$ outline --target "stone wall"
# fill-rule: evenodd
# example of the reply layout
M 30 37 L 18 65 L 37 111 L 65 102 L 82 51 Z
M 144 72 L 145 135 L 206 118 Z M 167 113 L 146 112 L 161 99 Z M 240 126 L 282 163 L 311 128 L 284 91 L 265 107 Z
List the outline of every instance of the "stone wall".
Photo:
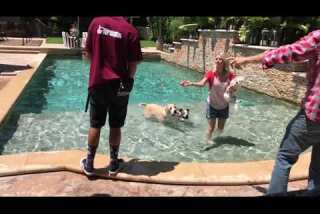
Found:
M 223 54 L 227 56 L 249 56 L 258 54 L 272 48 L 271 47 L 251 46 L 239 44 L 235 44 L 238 40 L 238 31 L 214 30 L 199 30 L 200 35 L 198 40 L 188 39 L 182 39 L 181 42 L 175 42 L 175 51 L 172 53 L 161 54 L 161 58 L 166 61 L 177 64 L 181 66 L 189 68 L 202 73 L 208 70 L 214 69 L 214 57 L 219 54 Z M 245 77 L 245 81 L 242 82 L 242 86 L 255 91 L 259 92 L 294 103 L 299 103 L 304 95 L 306 88 L 305 72 L 308 65 L 306 61 L 301 63 L 293 63 L 275 66 L 274 68 L 263 71 L 261 64 L 252 64 L 248 65 L 241 70 L 235 70 L 236 74 Z
M 175 47 L 175 51 L 169 55 L 163 55 L 162 58 L 167 61 L 195 70 L 199 72 L 204 72 L 204 71 L 213 69 L 214 65 L 212 64 L 214 57 L 218 54 L 230 54 L 230 47 L 233 42 L 237 37 L 237 31 L 213 30 L 199 30 L 199 40 L 189 39 L 181 39 L 181 43 L 174 43 Z
M 306 73 L 301 71 L 305 71 L 307 65 L 306 63 L 296 64 L 291 63 L 289 64 L 279 65 L 275 66 L 271 69 L 263 70 L 261 64 L 248 64 L 241 69 L 235 70 L 236 74 L 246 77 L 242 85 L 247 88 L 253 90 L 263 93 L 273 97 L 278 98 L 294 103 L 299 104 L 304 95 L 306 90 Z M 235 56 L 246 56 L 255 55 L 263 52 L 269 48 L 257 47 L 248 47 L 237 45 L 233 45 L 233 52 Z

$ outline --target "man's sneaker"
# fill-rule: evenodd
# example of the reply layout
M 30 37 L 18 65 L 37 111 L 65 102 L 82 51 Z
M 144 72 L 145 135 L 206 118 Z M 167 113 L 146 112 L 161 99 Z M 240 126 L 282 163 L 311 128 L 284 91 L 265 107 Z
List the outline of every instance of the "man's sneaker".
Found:
M 117 159 L 115 160 L 111 160 L 109 165 L 108 167 L 108 171 L 109 175 L 112 175 L 110 176 L 117 174 L 118 172 L 121 168 L 120 164 L 124 162 L 124 160 L 122 159 Z
M 83 172 L 88 176 L 92 176 L 95 174 L 93 173 L 94 169 L 92 165 L 94 164 L 91 164 L 91 166 L 88 166 L 86 162 L 87 160 L 86 158 L 82 158 L 80 161 L 80 166 Z

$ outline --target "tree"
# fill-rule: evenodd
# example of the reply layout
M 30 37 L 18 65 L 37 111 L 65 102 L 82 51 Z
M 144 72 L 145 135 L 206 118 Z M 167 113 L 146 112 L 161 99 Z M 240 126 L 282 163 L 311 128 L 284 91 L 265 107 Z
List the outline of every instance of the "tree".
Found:
M 162 50 L 162 46 L 164 41 L 168 41 L 169 39 L 168 33 L 169 29 L 170 17 L 162 16 L 153 16 L 155 17 L 150 17 L 147 19 L 152 31 L 153 36 L 152 39 L 152 40 L 156 40 L 157 45 L 157 49 Z

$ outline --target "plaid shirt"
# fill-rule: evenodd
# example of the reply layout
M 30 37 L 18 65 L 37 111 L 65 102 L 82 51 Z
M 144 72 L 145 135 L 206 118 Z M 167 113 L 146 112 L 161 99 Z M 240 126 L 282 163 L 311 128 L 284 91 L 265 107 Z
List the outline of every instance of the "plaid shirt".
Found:
M 304 98 L 301 103 L 302 106 L 305 110 L 307 117 L 312 121 L 320 123 L 320 30 L 316 30 L 303 37 L 295 43 L 287 45 L 282 46 L 276 49 L 266 51 L 263 59 L 262 64 L 263 70 L 271 67 L 275 64 L 284 63 L 292 61 L 309 60 L 309 69 L 307 72 L 307 90 Z

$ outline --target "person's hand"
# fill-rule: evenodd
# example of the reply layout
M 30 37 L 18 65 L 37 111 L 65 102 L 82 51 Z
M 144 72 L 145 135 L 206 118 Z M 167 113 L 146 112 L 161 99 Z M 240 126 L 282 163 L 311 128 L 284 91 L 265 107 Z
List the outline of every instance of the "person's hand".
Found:
M 188 80 L 182 80 L 180 83 L 181 86 L 186 87 L 191 85 L 191 82 Z
M 230 61 L 230 64 L 232 68 L 236 68 L 241 69 L 241 65 L 245 65 L 247 62 L 246 57 L 231 57 L 227 59 Z

